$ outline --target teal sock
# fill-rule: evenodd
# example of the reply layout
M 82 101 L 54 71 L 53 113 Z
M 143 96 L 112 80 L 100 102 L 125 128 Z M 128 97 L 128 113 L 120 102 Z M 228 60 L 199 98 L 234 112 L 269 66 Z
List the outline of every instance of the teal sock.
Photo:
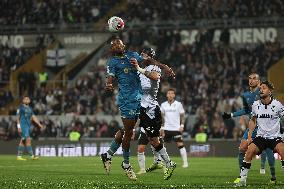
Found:
M 23 147 L 25 146 L 18 146 L 18 151 L 17 156 L 22 156 L 25 148 Z
M 111 144 L 108 151 L 106 152 L 110 155 L 113 156 L 113 154 L 117 151 L 120 146 L 120 144 L 118 144 L 114 139 L 111 143 Z
M 261 169 L 265 169 L 266 158 L 267 156 L 266 151 L 263 151 L 261 154 Z
M 245 153 L 241 152 L 239 152 L 238 158 L 239 162 L 239 167 L 241 171 L 242 164 L 245 156 Z
M 126 164 L 129 164 L 129 162 L 130 150 L 129 149 L 127 150 L 123 149 L 123 155 L 124 161 L 122 161 Z
M 33 156 L 33 151 L 32 146 L 26 146 L 26 148 L 30 156 Z
M 271 149 L 267 149 L 265 150 L 267 157 L 270 168 L 270 171 L 272 178 L 275 178 L 275 159 L 273 151 Z

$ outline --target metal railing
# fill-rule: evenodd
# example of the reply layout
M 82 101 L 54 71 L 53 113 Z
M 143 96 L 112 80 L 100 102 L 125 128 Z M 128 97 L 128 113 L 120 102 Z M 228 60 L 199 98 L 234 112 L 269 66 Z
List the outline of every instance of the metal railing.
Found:
M 221 28 L 228 27 L 226 28 L 243 27 L 284 27 L 284 17 L 248 17 L 246 18 L 231 18 L 223 19 L 217 18 L 212 19 L 208 18 L 204 19 L 178 20 L 157 21 L 149 22 L 126 22 L 126 30 L 131 30 L 144 29 L 150 27 L 155 27 L 159 29 L 168 29 L 172 28 L 181 29 L 185 28 L 189 29 L 202 28 Z M 15 25 L 3 26 L 0 27 L 0 34 L 31 33 L 59 33 L 68 32 L 72 33 L 81 32 L 102 32 L 106 30 L 106 24 L 94 27 L 96 23 L 76 23 L 72 24 L 63 23 L 59 24 L 40 24 L 42 25 L 34 24 Z

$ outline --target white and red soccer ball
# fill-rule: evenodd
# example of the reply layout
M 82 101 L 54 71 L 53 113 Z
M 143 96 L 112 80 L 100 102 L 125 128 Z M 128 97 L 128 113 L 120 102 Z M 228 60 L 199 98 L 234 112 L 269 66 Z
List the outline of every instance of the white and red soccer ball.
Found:
M 114 32 L 118 32 L 123 30 L 125 25 L 124 21 L 120 17 L 115 16 L 111 17 L 108 21 L 108 27 L 109 31 Z

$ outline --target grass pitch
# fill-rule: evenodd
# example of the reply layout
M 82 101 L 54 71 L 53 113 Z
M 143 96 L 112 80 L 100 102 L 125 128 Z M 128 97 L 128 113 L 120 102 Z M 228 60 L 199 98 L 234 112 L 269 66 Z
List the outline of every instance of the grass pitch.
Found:
M 67 158 L 40 158 L 39 160 L 17 161 L 15 156 L 0 156 L 0 188 L 18 188 L 22 189 L 27 188 L 49 188 L 53 189 L 66 188 L 82 189 L 93 188 L 97 189 L 100 188 L 117 189 L 121 188 L 130 189 L 146 188 L 144 189 L 162 188 L 233 188 L 232 182 L 238 175 L 237 158 L 190 158 L 190 165 L 188 169 L 181 168 L 181 159 L 177 157 L 172 158 L 178 165 L 171 179 L 167 181 L 163 180 L 163 174 L 161 170 L 150 173 L 138 175 L 138 181 L 129 181 L 120 166 L 122 158 L 117 156 L 113 158 L 113 161 L 110 175 L 106 175 L 101 161 L 99 157 Z M 269 185 L 270 175 L 268 164 L 266 167 L 266 175 L 259 175 L 260 160 L 254 160 L 251 170 L 248 177 L 248 186 L 245 188 L 284 188 L 284 174 L 280 167 L 280 161 L 276 160 L 276 172 L 278 181 L 276 185 Z M 131 162 L 135 170 L 138 172 L 137 157 L 132 156 Z M 147 157 L 147 165 L 149 166 L 153 157 Z

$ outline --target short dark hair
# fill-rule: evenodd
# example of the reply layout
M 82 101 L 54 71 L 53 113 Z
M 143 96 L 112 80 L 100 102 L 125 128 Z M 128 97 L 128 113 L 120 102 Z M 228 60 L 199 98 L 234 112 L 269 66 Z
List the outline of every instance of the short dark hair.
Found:
M 30 98 L 28 95 L 24 95 L 21 97 L 21 101 L 22 100 L 27 97 Z
M 266 85 L 270 90 L 274 90 L 274 88 L 273 84 L 266 80 L 267 81 L 262 81 L 261 84 L 262 86 L 263 84 Z
M 145 47 L 144 49 L 143 47 L 142 53 L 144 53 L 151 57 L 151 58 L 155 58 L 156 54 L 155 50 L 153 48 L 149 47 Z
M 175 89 L 171 88 L 170 87 L 167 91 L 167 92 L 172 91 L 175 93 L 176 93 Z
M 249 74 L 248 77 L 252 75 L 257 75 L 257 76 L 260 81 L 260 77 L 258 73 L 254 72 L 253 72 Z

